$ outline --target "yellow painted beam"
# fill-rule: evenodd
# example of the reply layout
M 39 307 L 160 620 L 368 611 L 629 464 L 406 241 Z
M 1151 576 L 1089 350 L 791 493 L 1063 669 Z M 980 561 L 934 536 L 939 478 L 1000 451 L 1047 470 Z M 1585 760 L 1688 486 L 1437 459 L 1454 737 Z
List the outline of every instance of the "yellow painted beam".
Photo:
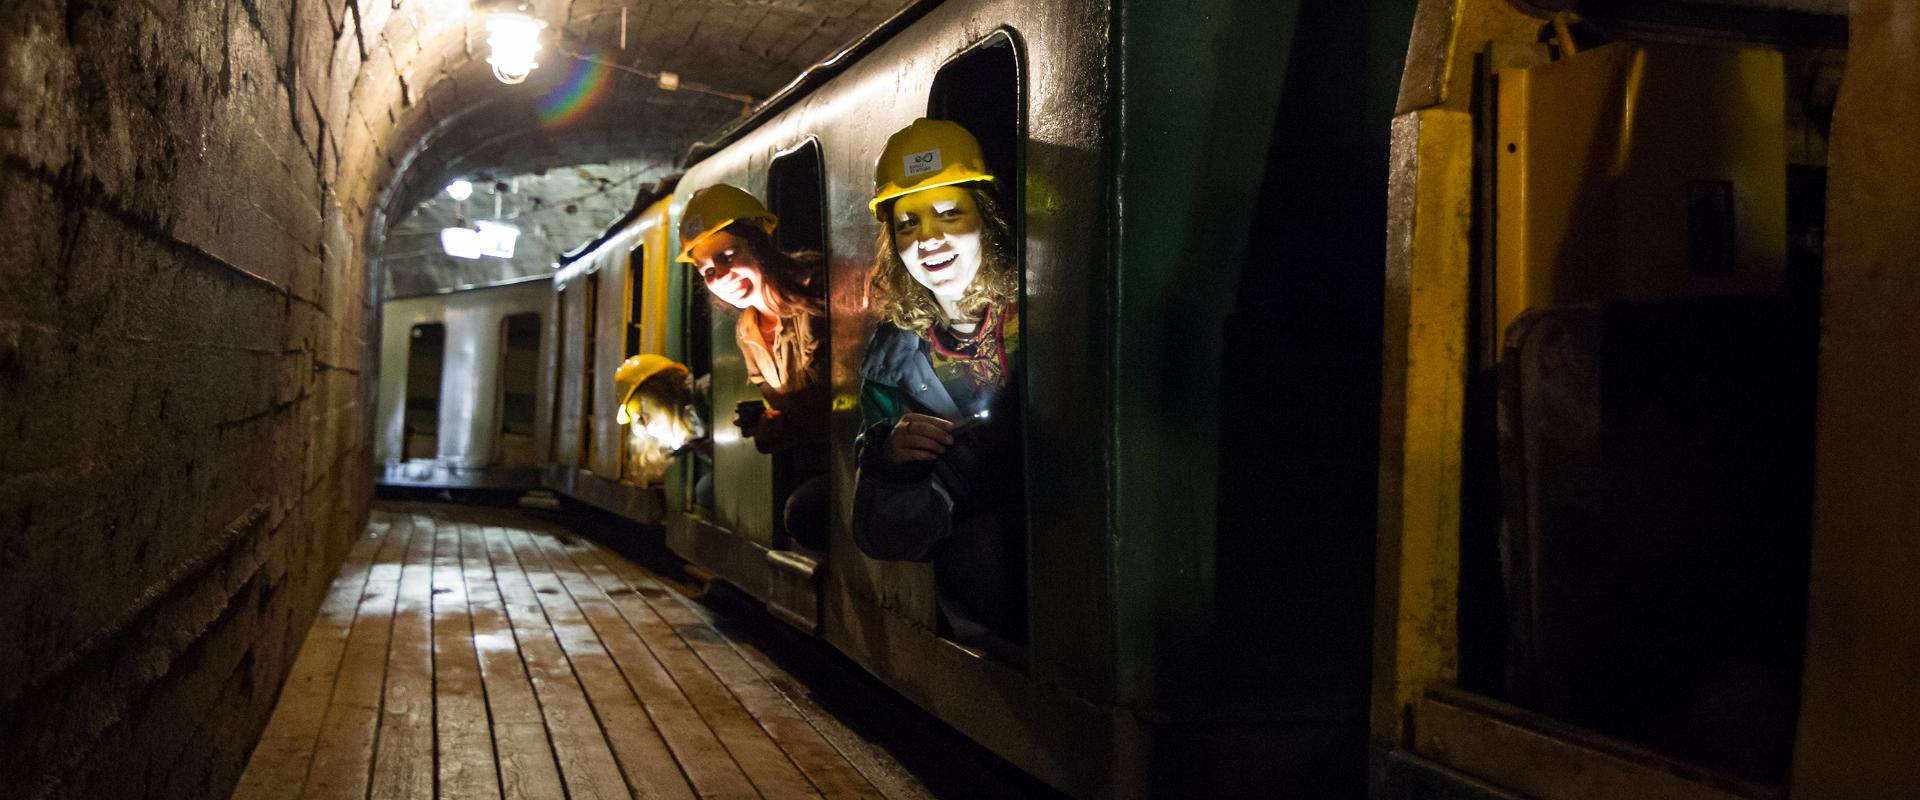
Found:
M 1473 119 L 1466 112 L 1428 110 L 1404 114 L 1393 120 L 1385 309 L 1378 589 L 1373 727 L 1375 737 L 1396 743 L 1403 740 L 1403 725 L 1412 704 L 1430 684 L 1451 682 L 1456 676 L 1461 453 L 1471 263 L 1468 232 L 1472 206 Z

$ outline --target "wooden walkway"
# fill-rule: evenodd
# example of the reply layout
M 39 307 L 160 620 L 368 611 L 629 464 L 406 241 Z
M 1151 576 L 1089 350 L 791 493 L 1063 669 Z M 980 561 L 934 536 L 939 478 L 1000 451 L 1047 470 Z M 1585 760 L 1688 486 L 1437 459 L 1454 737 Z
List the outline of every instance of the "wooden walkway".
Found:
M 669 589 L 646 570 L 541 518 L 504 510 L 382 503 L 332 585 L 234 798 L 276 798 L 903 798 L 924 796 L 924 789 L 881 753 L 800 697 L 780 690 L 795 682 L 750 647 L 738 646 L 716 630 L 709 612 Z

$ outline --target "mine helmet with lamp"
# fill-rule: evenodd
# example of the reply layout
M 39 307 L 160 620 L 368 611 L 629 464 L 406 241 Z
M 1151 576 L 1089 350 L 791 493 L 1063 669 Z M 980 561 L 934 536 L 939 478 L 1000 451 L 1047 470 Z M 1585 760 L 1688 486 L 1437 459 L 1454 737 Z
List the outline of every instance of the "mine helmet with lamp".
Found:
M 881 203 L 912 192 L 938 187 L 976 181 L 990 181 L 994 178 L 987 170 L 983 154 L 977 139 L 962 126 L 950 121 L 921 118 L 891 135 L 875 167 L 875 192 L 869 207 L 878 217 Z
M 683 365 L 657 354 L 643 354 L 628 357 L 615 372 L 616 389 L 621 393 L 621 399 L 616 407 L 622 416 L 629 416 L 627 408 L 640 386 L 652 378 L 662 374 L 686 374 L 689 370 Z M 621 424 L 625 424 L 630 420 L 621 420 Z
M 770 235 L 775 229 L 779 220 L 758 199 L 744 190 L 728 184 L 716 184 L 695 192 L 689 200 L 682 214 L 679 231 L 682 248 L 677 262 L 693 263 L 691 252 L 700 242 L 731 224 L 743 220 L 756 221 Z

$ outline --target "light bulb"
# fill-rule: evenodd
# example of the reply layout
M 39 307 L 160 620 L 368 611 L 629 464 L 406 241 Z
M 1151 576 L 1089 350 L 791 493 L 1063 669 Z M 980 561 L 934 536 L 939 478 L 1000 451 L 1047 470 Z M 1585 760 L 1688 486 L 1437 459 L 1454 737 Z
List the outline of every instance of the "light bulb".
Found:
M 471 196 L 473 189 L 471 182 L 463 179 L 456 179 L 448 184 L 444 189 L 454 201 L 464 201 Z
M 491 54 L 486 61 L 492 66 L 495 77 L 504 84 L 519 84 L 539 65 L 534 58 L 541 48 L 539 36 L 547 23 L 516 13 L 493 13 L 487 19 L 488 43 Z

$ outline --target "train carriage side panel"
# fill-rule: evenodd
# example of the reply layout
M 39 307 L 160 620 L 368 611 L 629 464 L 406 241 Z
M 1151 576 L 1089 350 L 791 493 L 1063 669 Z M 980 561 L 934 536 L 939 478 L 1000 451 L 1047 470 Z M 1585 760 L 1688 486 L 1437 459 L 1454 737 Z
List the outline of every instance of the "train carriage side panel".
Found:
M 1117 7 L 1112 204 L 1112 336 L 1106 344 L 1113 419 L 1113 566 L 1120 698 L 1150 708 L 1156 719 L 1152 787 L 1165 795 L 1353 797 L 1365 790 L 1373 515 L 1377 497 L 1378 376 L 1389 125 L 1414 12 L 1411 2 L 1221 0 L 1196 10 L 1172 4 L 1130 3 Z
M 586 469 L 593 474 L 613 481 L 619 478 L 622 446 L 621 427 L 617 424 L 614 407 L 618 400 L 613 376 L 625 356 L 625 319 L 628 313 L 627 292 L 632 250 L 640 241 L 645 223 L 644 219 L 593 253 L 596 286 L 594 315 L 596 322 L 593 341 L 592 370 L 590 435 L 592 443 Z
M 536 280 L 390 300 L 383 304 L 382 369 L 378 395 L 379 423 L 376 452 L 390 484 L 459 487 L 535 486 L 547 436 L 547 398 L 537 382 L 550 358 L 547 337 L 542 334 L 537 364 L 528 376 L 516 369 L 516 377 L 534 377 L 534 385 L 511 387 L 531 390 L 531 447 L 503 442 L 506 410 L 507 322 L 510 317 L 537 316 L 545 323 L 551 300 L 547 282 Z M 437 334 L 443 336 L 431 452 L 424 452 L 424 443 L 416 443 L 410 453 L 406 432 L 411 347 L 416 326 L 440 325 Z M 515 404 L 515 425 L 521 427 L 524 410 Z M 517 353 L 513 367 L 522 367 Z
M 583 456 L 581 433 L 584 424 L 582 386 L 584 367 L 583 349 L 585 341 L 583 319 L 586 310 L 583 296 L 586 292 L 585 281 L 562 282 L 555 280 L 557 332 L 555 362 L 557 369 L 555 384 L 554 430 L 550 451 L 549 482 L 562 491 L 571 484 L 573 473 L 578 470 Z
M 623 426 L 617 421 L 615 374 L 628 353 L 630 340 L 643 353 L 662 338 L 657 330 L 649 335 L 646 315 L 661 316 L 664 294 L 656 301 L 649 295 L 645 262 L 650 251 L 646 244 L 662 237 L 660 213 L 638 215 L 593 250 L 567 262 L 554 276 L 567 325 L 564 370 L 559 382 L 563 399 L 561 418 L 574 421 L 562 437 L 571 450 L 558 449 L 549 470 L 548 483 L 565 494 L 646 524 L 663 520 L 662 490 L 657 486 L 638 486 L 621 479 L 626 446 Z M 638 336 L 630 336 L 633 291 L 641 294 Z

